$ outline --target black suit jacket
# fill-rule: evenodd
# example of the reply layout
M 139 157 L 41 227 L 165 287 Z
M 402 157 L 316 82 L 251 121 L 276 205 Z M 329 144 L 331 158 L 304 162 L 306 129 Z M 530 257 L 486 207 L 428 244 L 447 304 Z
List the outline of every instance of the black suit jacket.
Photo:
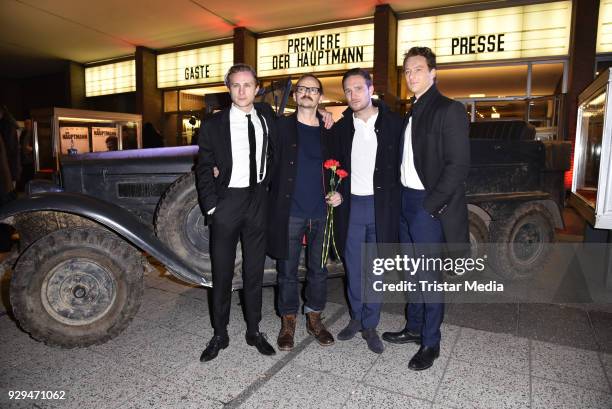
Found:
M 377 243 L 397 243 L 399 234 L 400 190 L 399 166 L 396 165 L 400 159 L 399 145 L 402 128 L 402 120 L 401 116 L 391 111 L 382 101 L 373 101 L 380 111 L 374 126 L 377 137 L 377 151 L 371 153 L 376 156 L 373 178 L 374 190 L 376 236 Z M 341 184 L 339 190 L 344 200 L 334 211 L 334 225 L 336 244 L 339 252 L 343 255 L 347 238 L 350 210 L 351 174 L 351 163 L 352 145 L 354 134 L 353 112 L 349 107 L 344 113 L 342 118 L 333 126 L 333 151 L 335 158 L 340 161 L 342 168 L 348 171 L 349 175 Z
M 230 128 L 230 107 L 214 114 L 205 121 L 198 140 L 199 149 L 196 170 L 196 182 L 200 207 L 204 215 L 210 210 L 215 207 L 220 199 L 224 197 L 229 184 L 233 165 Z M 265 103 L 254 103 L 255 109 L 264 116 L 268 130 L 268 143 L 266 176 L 261 183 L 268 184 L 270 176 L 270 171 L 274 157 L 273 153 L 276 142 L 276 134 L 274 122 L 276 115 L 270 106 Z M 213 178 L 213 169 L 216 165 L 220 173 L 217 178 Z
M 426 211 L 441 221 L 445 237 L 447 243 L 468 243 L 469 237 L 467 207 L 465 199 L 465 182 L 469 172 L 470 162 L 469 123 L 464 105 L 442 95 L 434 84 L 412 106 L 412 146 L 416 171 L 427 192 L 423 205 Z M 405 117 L 400 147 L 400 151 L 403 152 L 405 130 L 408 124 L 410 114 Z
M 297 134 L 297 113 L 290 116 L 278 118 L 276 122 L 277 138 L 277 143 L 275 151 L 275 166 L 271 171 L 268 218 L 267 250 L 269 255 L 277 259 L 286 259 L 288 252 L 288 229 L 289 215 L 294 193 L 297 170 L 298 147 Z M 328 143 L 332 131 L 325 129 L 321 118 L 319 116 L 321 153 L 323 161 L 331 158 Z M 329 188 L 329 171 L 321 169 L 321 178 L 311 182 L 320 184 L 325 183 L 325 192 Z

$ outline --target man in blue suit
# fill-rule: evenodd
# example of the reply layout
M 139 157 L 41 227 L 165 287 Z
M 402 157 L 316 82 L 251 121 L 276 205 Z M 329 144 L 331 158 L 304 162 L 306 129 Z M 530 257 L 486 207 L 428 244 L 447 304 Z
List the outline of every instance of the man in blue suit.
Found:
M 469 122 L 463 104 L 443 96 L 435 86 L 436 70 L 436 56 L 428 47 L 413 47 L 405 55 L 403 66 L 408 88 L 414 93 L 413 104 L 404 121 L 404 130 L 400 145 L 401 162 L 400 166 L 401 194 L 400 242 L 409 244 L 414 256 L 441 257 L 445 243 L 452 248 L 469 242 L 468 218 L 464 186 L 470 167 Z M 400 344 L 414 342 L 422 345 L 409 364 L 411 370 L 423 370 L 432 366 L 439 353 L 441 336 L 440 329 L 444 313 L 443 293 L 417 291 L 407 307 L 407 322 L 405 328 L 398 332 L 385 332 L 382 338 L 388 342 Z M 442 272 L 420 270 L 412 277 L 416 281 L 440 281 Z

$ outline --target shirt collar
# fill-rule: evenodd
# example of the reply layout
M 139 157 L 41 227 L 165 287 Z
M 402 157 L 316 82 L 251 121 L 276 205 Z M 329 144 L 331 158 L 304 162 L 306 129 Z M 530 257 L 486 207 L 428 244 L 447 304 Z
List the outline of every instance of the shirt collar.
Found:
M 380 111 L 378 110 L 375 114 L 370 117 L 367 121 L 364 121 L 356 116 L 354 112 L 353 114 L 353 119 L 355 124 L 362 124 L 367 127 L 374 127 L 376 121 Z
M 233 117 L 241 117 L 245 119 L 246 119 L 246 114 L 251 114 L 251 118 L 255 117 L 257 112 L 256 111 L 254 107 L 253 107 L 251 111 L 247 113 L 238 108 L 237 106 L 232 103 L 230 110 L 230 115 Z
M 424 103 L 422 102 L 427 100 L 438 93 L 438 91 L 435 83 L 434 83 L 417 99 L 415 96 L 414 104 L 419 103 L 419 106 L 423 104 Z

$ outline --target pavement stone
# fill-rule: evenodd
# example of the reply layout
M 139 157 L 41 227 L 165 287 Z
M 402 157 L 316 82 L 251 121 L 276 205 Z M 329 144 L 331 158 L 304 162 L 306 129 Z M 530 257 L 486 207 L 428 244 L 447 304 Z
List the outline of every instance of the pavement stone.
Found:
M 589 311 L 589 316 L 599 344 L 600 351 L 607 353 L 612 353 L 612 313 L 603 311 Z
M 562 346 L 537 341 L 533 341 L 531 353 L 532 355 L 532 375 L 536 377 L 597 390 L 610 393 L 610 386 L 605 377 L 604 370 L 597 352 Z
M 427 409 L 431 408 L 432 403 L 428 401 L 415 398 L 381 389 L 363 385 L 356 390 L 352 391 L 344 408 L 349 409 L 384 408 L 400 408 L 423 409 Z
M 171 373 L 175 372 L 187 366 L 195 360 L 198 360 L 205 345 L 202 339 L 192 334 L 179 333 L 168 331 L 159 338 L 144 344 L 138 349 L 122 357 L 120 361 L 125 363 L 157 377 L 164 378 L 168 377 Z
M 449 404 L 457 408 L 497 408 L 502 409 L 529 408 L 530 395 L 528 374 L 518 373 L 480 365 L 476 365 L 456 360 L 451 360 L 442 381 L 435 402 Z
M 173 382 L 164 380 L 159 383 L 147 388 L 142 389 L 136 398 L 121 406 L 120 409 L 155 409 L 162 408 L 185 409 L 219 409 L 223 408 L 223 403 L 206 397 L 200 393 L 197 389 L 187 385 L 178 385 Z
M 208 302 L 195 298 L 191 298 L 180 295 L 154 309 L 152 307 L 148 312 L 145 318 L 156 323 L 157 325 L 174 330 L 189 332 L 195 335 L 203 336 L 208 332 L 213 331 L 210 322 Z
M 368 349 L 365 340 L 364 341 L 359 333 L 354 339 L 347 341 L 342 341 L 336 340 L 335 344 L 330 346 L 321 346 L 315 341 L 308 345 L 305 350 L 295 357 L 294 362 L 300 365 L 323 372 L 332 374 L 355 380 L 362 380 L 379 356 Z
M 612 408 L 612 395 L 606 393 L 583 388 L 575 386 L 543 379 L 534 378 L 532 382 L 532 390 L 533 398 L 532 409 L 548 409 L 552 408 L 559 409 L 607 409 Z
M 454 325 L 492 332 L 498 332 L 516 334 L 518 322 L 518 309 L 516 303 L 490 303 L 486 304 L 476 303 L 455 303 L 446 305 L 448 312 L 445 316 L 445 322 Z
M 347 379 L 301 366 L 294 363 L 290 363 L 277 373 L 261 388 L 239 407 L 244 408 L 255 409 L 272 408 L 285 408 L 289 409 L 300 408 L 342 408 L 350 397 L 359 387 L 358 383 Z
M 166 328 L 161 327 L 154 322 L 137 316 L 123 332 L 113 339 L 103 344 L 89 347 L 92 351 L 120 360 L 132 352 L 141 349 L 150 343 L 168 336 L 171 332 Z
M 157 382 L 157 378 L 142 371 L 125 364 L 109 361 L 104 367 L 78 380 L 66 388 L 66 400 L 52 402 L 52 407 L 64 409 L 94 408 L 103 405 L 110 408 L 118 407 L 127 402 L 136 399 L 143 389 L 151 386 Z
M 519 315 L 518 336 L 577 348 L 593 350 L 598 350 L 598 345 L 596 337 L 590 324 L 587 312 L 579 309 L 547 304 L 521 304 L 519 310 Z
M 454 358 L 474 364 L 494 367 L 499 369 L 508 370 L 529 374 L 529 343 L 528 339 L 517 337 L 513 335 L 475 330 L 468 328 L 463 328 L 460 335 L 453 354 Z
M 177 384 L 185 384 L 197 389 L 201 393 L 209 398 L 226 403 L 234 399 L 238 396 L 254 382 L 265 377 L 268 369 L 275 365 L 279 358 L 278 356 L 263 356 L 253 347 L 246 346 L 243 342 L 233 342 L 230 338 L 230 345 L 219 353 L 217 358 L 208 362 L 199 362 L 199 353 L 191 363 L 174 373 L 172 377 Z
M 608 382 L 612 384 L 612 354 L 601 354 L 602 362 L 604 366 L 604 369 L 606 372 Z
M 408 364 L 410 360 L 418 350 L 419 346 L 415 344 L 396 345 L 385 343 L 386 349 L 376 361 L 364 379 L 364 383 L 373 386 L 418 398 L 433 399 L 442 378 L 454 344 L 459 332 L 457 327 L 442 324 L 442 341 L 440 355 L 431 368 L 425 371 L 415 372 L 408 369 Z
M 49 347 L 30 338 L 9 315 L 0 313 L 0 408 L 73 408 L 106 407 L 129 409 L 168 407 L 189 409 L 194 408 L 246 407 L 337 408 L 400 407 L 446 409 L 483 408 L 550 408 L 611 409 L 612 354 L 605 353 L 609 316 L 575 308 L 547 305 L 521 306 L 519 317 L 514 316 L 506 304 L 479 306 L 484 324 L 472 330 L 469 320 L 448 320 L 442 327 L 441 356 L 430 370 L 416 373 L 407 369 L 408 362 L 418 348 L 416 344 L 400 345 L 385 343 L 386 350 L 380 355 L 370 352 L 360 334 L 350 341 L 336 341 L 334 346 L 322 347 L 305 331 L 305 315 L 299 314 L 296 332 L 296 349 L 266 358 L 244 342 L 245 325 L 238 291 L 233 294 L 229 328 L 230 346 L 211 362 L 201 363 L 198 358 L 212 334 L 206 289 L 190 287 L 161 276 L 148 275 L 141 309 L 126 330 L 106 344 L 71 350 Z M 260 327 L 274 347 L 281 322 L 275 311 L 275 288 L 268 287 L 263 290 L 262 321 Z M 324 314 L 329 329 L 335 337 L 349 320 L 345 302 L 338 297 L 328 303 Z M 8 390 L 22 390 L 66 390 L 66 400 L 8 401 Z M 405 325 L 402 307 L 383 311 L 378 329 L 380 336 L 385 331 L 397 331 Z M 587 341 L 581 346 L 578 340 L 589 333 L 597 336 L 600 352 Z M 516 336 L 508 329 L 516 324 L 520 335 L 555 343 L 535 341 Z M 511 318 L 507 323 L 493 323 L 505 317 Z M 336 280 L 336 292 L 340 291 L 341 280 Z M 455 317 L 462 315 L 460 308 L 454 310 Z M 450 324 L 462 322 L 467 328 Z

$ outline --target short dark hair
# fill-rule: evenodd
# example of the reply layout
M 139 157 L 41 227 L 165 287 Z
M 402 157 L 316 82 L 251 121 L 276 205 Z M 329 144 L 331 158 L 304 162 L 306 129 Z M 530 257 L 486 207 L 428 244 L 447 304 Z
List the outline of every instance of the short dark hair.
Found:
M 365 79 L 366 84 L 368 87 L 372 85 L 372 80 L 370 75 L 368 71 L 362 68 L 354 68 L 349 70 L 343 75 L 342 80 L 342 87 L 344 90 L 344 85 L 345 81 L 348 77 L 355 76 L 360 76 Z
M 307 78 L 311 78 L 317 81 L 320 90 L 320 94 L 323 94 L 323 87 L 322 83 L 319 78 L 318 78 L 312 73 L 307 73 L 305 74 L 304 74 L 297 80 L 296 85 L 299 84 L 302 79 Z
M 434 52 L 428 47 L 411 47 L 404 55 L 404 59 L 402 67 L 405 67 L 406 61 L 407 63 L 408 58 L 416 56 L 421 56 L 425 58 L 428 66 L 429 71 L 436 68 L 436 56 Z
M 255 70 L 252 66 L 242 63 L 231 66 L 225 75 L 224 80 L 225 85 L 229 88 L 230 84 L 230 75 L 240 72 L 250 72 L 253 76 L 255 80 L 256 85 L 260 84 L 259 83 L 258 78 Z

